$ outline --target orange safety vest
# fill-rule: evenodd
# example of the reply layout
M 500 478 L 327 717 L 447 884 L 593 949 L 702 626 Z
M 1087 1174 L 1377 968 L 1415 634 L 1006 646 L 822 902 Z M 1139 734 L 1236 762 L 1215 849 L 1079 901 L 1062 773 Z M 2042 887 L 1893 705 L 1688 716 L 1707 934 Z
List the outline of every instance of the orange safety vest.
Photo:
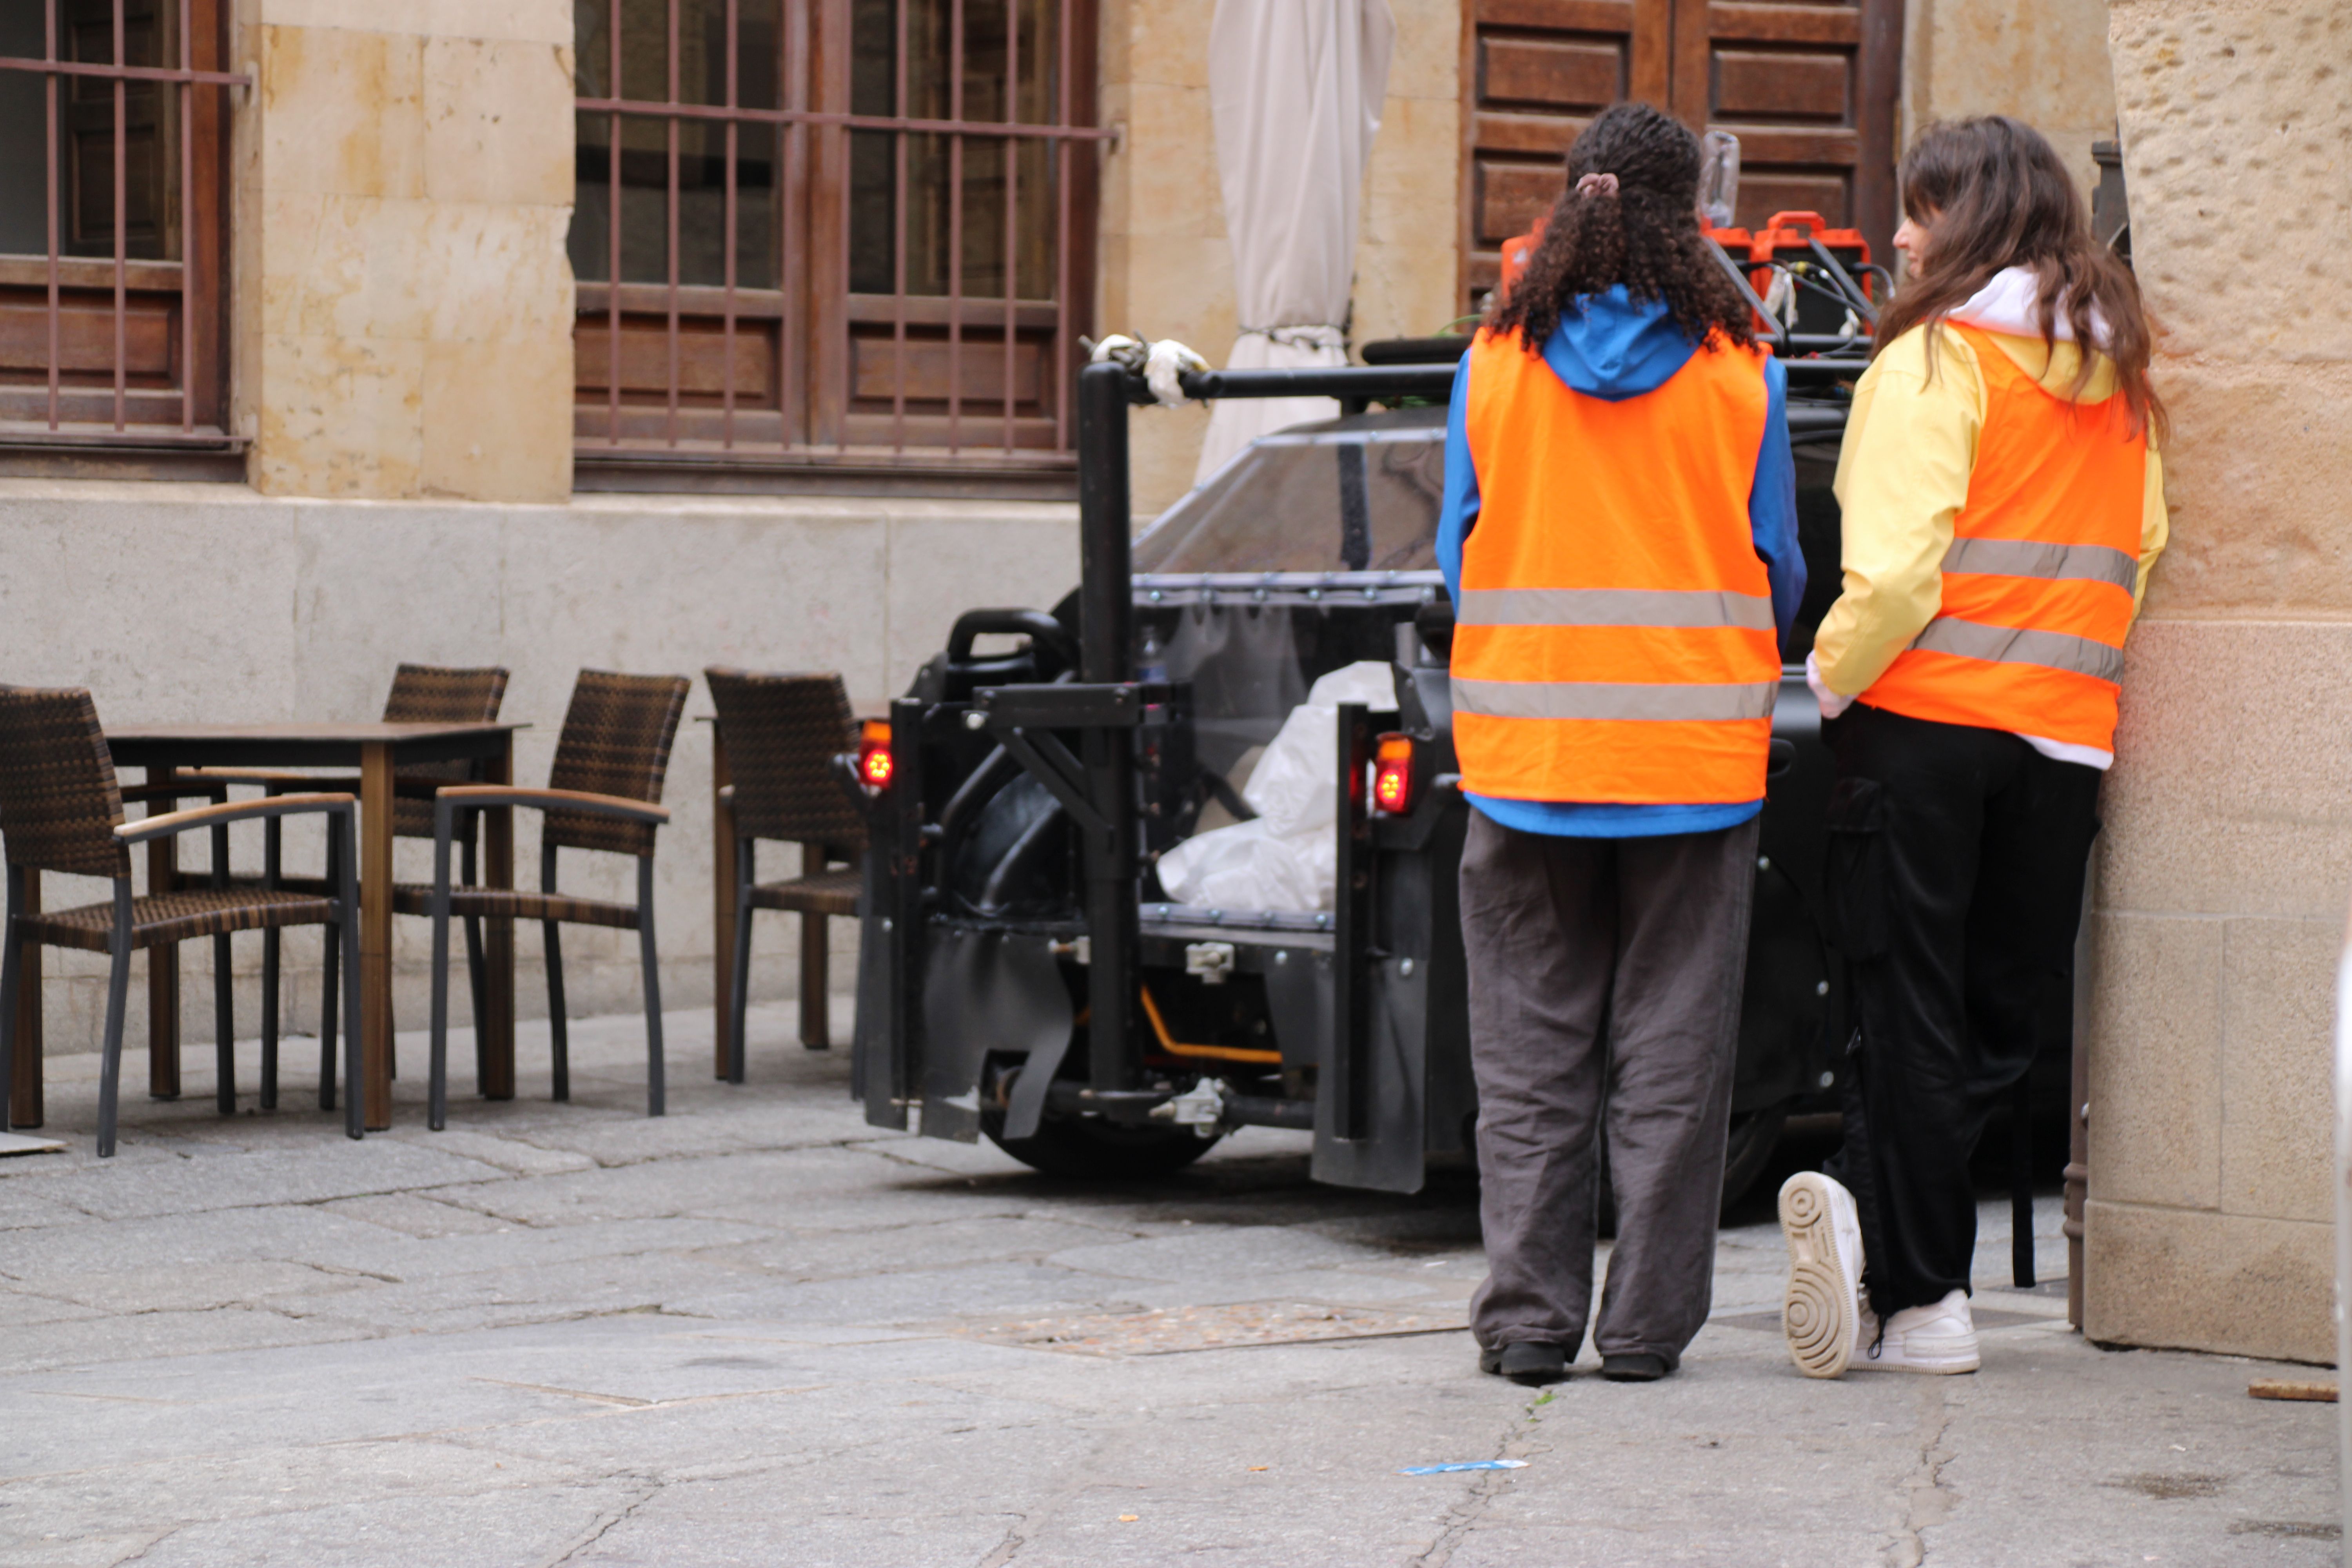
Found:
M 1513 335 L 1482 331 L 1470 352 L 1466 431 L 1482 500 L 1465 548 L 1452 663 L 1454 737 L 1465 790 L 1483 796 L 1551 802 L 1693 805 L 1745 803 L 1762 797 L 1780 667 L 1768 572 L 1754 548 L 1748 503 L 1769 406 L 1761 353 L 1716 341 L 1654 391 L 1616 402 L 1576 394 Z
M 2132 618 L 2140 548 L 2147 437 L 2130 432 L 2122 395 L 2077 405 L 2041 386 L 1979 328 L 1954 326 L 1977 352 L 1987 405 L 1966 501 L 1943 562 L 1940 612 L 1858 700 L 1875 707 L 1941 722 L 2000 730 L 2112 752 L 2125 638 Z

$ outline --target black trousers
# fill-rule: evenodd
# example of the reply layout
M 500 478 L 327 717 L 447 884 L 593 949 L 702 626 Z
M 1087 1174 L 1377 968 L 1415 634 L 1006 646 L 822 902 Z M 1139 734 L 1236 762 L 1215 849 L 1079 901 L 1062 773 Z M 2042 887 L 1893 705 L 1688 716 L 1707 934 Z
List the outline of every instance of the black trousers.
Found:
M 2102 773 L 2090 766 L 2051 760 L 2009 732 L 1920 720 L 1857 703 L 1826 729 L 1838 768 L 1831 803 L 1826 894 L 1849 967 L 1858 1034 L 1849 1066 L 1845 1145 L 1827 1169 L 1854 1192 L 1863 1225 L 1870 1304 L 1882 1317 L 1969 1288 L 1978 1215 L 1968 1166 L 1992 1108 L 2032 1065 L 2038 1010 L 2070 973 Z

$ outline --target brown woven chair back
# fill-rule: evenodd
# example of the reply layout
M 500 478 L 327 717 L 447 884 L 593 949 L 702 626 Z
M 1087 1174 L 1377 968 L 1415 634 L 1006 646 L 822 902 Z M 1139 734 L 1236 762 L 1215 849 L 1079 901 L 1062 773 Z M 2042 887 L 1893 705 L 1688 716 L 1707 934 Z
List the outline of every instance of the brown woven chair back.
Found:
M 42 870 L 110 878 L 129 876 L 131 857 L 112 831 L 125 821 L 114 765 L 89 694 L 86 689 L 0 687 L 0 833 L 9 864 Z
M 402 663 L 397 667 L 382 716 L 385 722 L 492 722 L 498 718 L 509 674 L 504 668 L 462 668 Z M 394 831 L 397 836 L 430 839 L 434 835 L 432 802 L 404 797 L 394 802 Z M 469 763 L 459 762 L 410 764 L 398 770 L 403 780 L 460 783 L 469 778 Z
M 675 734 L 691 683 L 688 677 L 638 676 L 584 669 L 578 676 L 549 779 L 551 788 L 606 795 L 655 803 L 660 800 Z M 656 833 L 654 826 L 552 809 L 544 815 L 543 841 L 559 846 L 646 856 L 653 853 Z
M 704 671 L 721 724 L 731 778 L 738 832 L 753 837 L 817 842 L 845 852 L 864 848 L 866 828 L 832 770 L 834 757 L 856 746 L 856 721 L 842 679 L 836 673 L 776 674 L 715 667 Z

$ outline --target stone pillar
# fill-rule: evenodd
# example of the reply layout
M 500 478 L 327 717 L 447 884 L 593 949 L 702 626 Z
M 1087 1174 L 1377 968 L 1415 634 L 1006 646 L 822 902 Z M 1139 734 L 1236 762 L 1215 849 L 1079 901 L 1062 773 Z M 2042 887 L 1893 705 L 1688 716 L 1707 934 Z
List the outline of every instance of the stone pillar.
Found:
M 2116 0 L 2111 37 L 2138 275 L 2160 325 L 2158 385 L 2174 420 L 2167 460 L 2174 538 L 2128 647 L 2118 760 L 2105 797 L 2092 1056 L 2086 1331 L 2094 1340 L 2332 1361 L 2331 1014 L 2334 968 L 2352 884 L 2352 12 L 2336 0 Z
M 571 491 L 572 287 L 564 247 L 572 196 L 572 15 L 566 0 L 504 0 L 460 6 L 404 0 L 245 0 L 239 14 L 239 58 L 257 72 L 258 89 L 237 122 L 234 178 L 236 419 L 252 444 L 248 478 L 264 493 L 320 497 L 560 500 Z

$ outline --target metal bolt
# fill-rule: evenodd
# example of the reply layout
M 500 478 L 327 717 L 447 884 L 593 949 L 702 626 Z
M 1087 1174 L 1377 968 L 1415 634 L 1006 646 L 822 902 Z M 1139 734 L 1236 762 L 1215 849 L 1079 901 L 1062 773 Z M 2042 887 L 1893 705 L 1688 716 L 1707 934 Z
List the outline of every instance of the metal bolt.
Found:
M 1288 963 L 1288 955 L 1286 950 L 1277 950 L 1274 956 L 1274 961 L 1277 966 Z
M 1161 591 L 1154 589 L 1148 594 L 1149 601 L 1155 603 L 1161 602 L 1163 597 Z
M 1818 1087 L 1825 1089 L 1832 1086 L 1835 1080 L 1833 1071 L 1823 1070 L 1819 1076 L 1817 1082 Z
M 1771 864 L 1769 858 L 1759 856 L 1757 864 L 1759 871 L 1769 871 Z
M 882 931 L 888 933 L 893 928 L 893 922 L 890 918 L 885 917 L 880 923 Z
M 1825 996 L 1829 994 L 1830 988 L 1829 983 L 1825 979 L 1816 983 L 1816 995 Z
M 1414 970 L 1414 960 L 1408 957 L 1402 960 L 1400 965 L 1400 972 L 1402 975 L 1408 976 L 1412 975 Z
M 974 709 L 967 712 L 964 718 L 966 729 L 977 731 L 985 728 L 987 721 L 987 714 L 980 710 Z

